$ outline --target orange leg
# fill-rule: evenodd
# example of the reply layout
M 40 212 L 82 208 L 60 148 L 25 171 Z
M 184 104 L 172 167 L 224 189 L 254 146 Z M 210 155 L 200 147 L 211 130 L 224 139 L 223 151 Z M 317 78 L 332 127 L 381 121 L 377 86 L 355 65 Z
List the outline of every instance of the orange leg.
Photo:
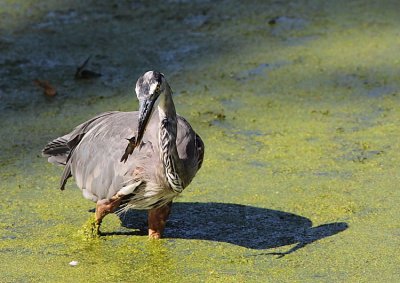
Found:
M 118 208 L 121 203 L 122 199 L 122 197 L 117 195 L 109 199 L 105 199 L 97 201 L 96 206 L 95 217 L 96 221 L 97 231 L 98 235 L 100 233 L 99 229 L 103 219 L 106 215 L 113 212 Z
M 166 222 L 169 216 L 171 209 L 172 202 L 170 202 L 170 203 L 164 206 L 158 208 L 152 209 L 148 211 L 148 230 L 149 238 L 153 239 L 157 239 L 161 238 L 162 233 L 165 227 Z

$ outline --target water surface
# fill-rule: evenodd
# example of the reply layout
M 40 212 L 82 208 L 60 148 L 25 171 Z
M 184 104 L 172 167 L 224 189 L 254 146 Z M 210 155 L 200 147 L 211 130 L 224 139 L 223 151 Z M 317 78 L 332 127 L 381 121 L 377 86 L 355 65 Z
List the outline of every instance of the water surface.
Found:
M 341 281 L 348 282 L 400 281 L 399 260 L 396 251 L 400 243 L 398 174 L 399 154 L 399 85 L 400 8 L 397 1 L 251 1 L 102 1 L 96 5 L 91 1 L 31 1 L 4 1 L 0 5 L 0 189 L 0 281 L 5 282 L 307 282 Z M 175 92 L 175 101 L 178 112 L 189 120 L 206 144 L 206 154 L 203 167 L 193 182 L 177 200 L 162 241 L 149 241 L 142 231 L 146 229 L 145 214 L 133 212 L 120 219 L 112 214 L 106 218 L 103 229 L 106 235 L 96 240 L 87 240 L 82 232 L 94 205 L 83 198 L 73 182 L 69 182 L 65 191 L 56 190 L 63 169 L 48 164 L 40 155 L 41 148 L 50 140 L 69 131 L 76 125 L 98 113 L 110 110 L 132 111 L 138 108 L 133 87 L 138 76 L 149 69 L 162 70 Z M 75 69 L 89 56 L 93 56 L 87 68 L 103 75 L 98 79 L 74 80 Z M 55 97 L 46 97 L 35 83 L 36 79 L 48 81 L 58 92 Z M 68 265 L 72 261 L 79 261 L 75 268 Z

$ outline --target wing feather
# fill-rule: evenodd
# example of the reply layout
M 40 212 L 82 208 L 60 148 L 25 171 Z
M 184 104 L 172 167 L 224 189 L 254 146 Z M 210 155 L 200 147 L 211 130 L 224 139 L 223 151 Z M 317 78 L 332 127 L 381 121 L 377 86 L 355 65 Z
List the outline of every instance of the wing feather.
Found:
M 71 166 L 70 159 L 74 150 L 79 143 L 82 139 L 85 134 L 98 123 L 103 120 L 112 115 L 119 112 L 114 111 L 112 112 L 108 112 L 102 113 L 83 123 L 77 126 L 73 131 L 66 135 L 57 138 L 46 145 L 42 151 L 42 156 L 47 157 L 49 162 L 57 165 L 61 165 L 65 166 L 63 174 L 61 178 L 60 185 L 60 189 L 64 190 L 65 185 L 69 177 L 71 177 Z

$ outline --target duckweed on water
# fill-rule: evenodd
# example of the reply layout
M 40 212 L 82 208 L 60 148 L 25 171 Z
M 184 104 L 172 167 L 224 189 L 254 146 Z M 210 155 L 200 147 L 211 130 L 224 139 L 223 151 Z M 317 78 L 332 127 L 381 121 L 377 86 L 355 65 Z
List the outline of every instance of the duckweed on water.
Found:
M 94 216 L 91 216 L 87 221 L 78 232 L 77 235 L 81 236 L 82 240 L 88 240 L 95 239 L 99 238 L 100 234 L 99 233 L 99 226 L 96 222 L 96 220 Z
M 94 6 L 88 1 L 8 1 L 0 6 L 0 102 L 0 177 L 0 282 L 309 282 L 341 281 L 349 282 L 400 281 L 399 260 L 395 252 L 399 245 L 398 166 L 400 162 L 399 137 L 399 30 L 399 1 L 299 1 L 291 3 L 272 1 L 230 1 L 221 3 L 210 1 L 108 1 Z M 164 72 L 175 92 L 177 111 L 189 120 L 206 144 L 206 156 L 203 168 L 190 186 L 175 203 L 162 241 L 148 241 L 146 234 L 146 213 L 132 212 L 119 218 L 114 215 L 107 216 L 102 227 L 102 236 L 93 238 L 93 204 L 83 199 L 73 182 L 68 183 L 65 191 L 57 191 L 61 169 L 48 164 L 40 155 L 40 149 L 50 140 L 69 131 L 76 125 L 102 111 L 114 110 L 131 111 L 138 107 L 133 94 L 133 84 L 139 75 L 150 68 Z M 74 80 L 76 68 L 90 55 L 92 68 L 103 75 L 95 80 Z M 47 80 L 57 89 L 57 96 L 48 99 L 33 83 L 34 79 Z M 80 262 L 75 267 L 69 266 L 72 261 Z

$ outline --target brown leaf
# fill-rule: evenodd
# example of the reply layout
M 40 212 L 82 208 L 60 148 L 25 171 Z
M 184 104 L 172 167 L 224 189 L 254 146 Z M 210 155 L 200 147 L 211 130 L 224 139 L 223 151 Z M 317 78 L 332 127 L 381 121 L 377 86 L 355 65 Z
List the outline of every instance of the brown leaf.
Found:
M 47 81 L 43 80 L 36 79 L 35 81 L 34 79 L 34 83 L 38 86 L 42 88 L 44 92 L 44 95 L 51 97 L 55 96 L 57 93 L 56 89 Z

